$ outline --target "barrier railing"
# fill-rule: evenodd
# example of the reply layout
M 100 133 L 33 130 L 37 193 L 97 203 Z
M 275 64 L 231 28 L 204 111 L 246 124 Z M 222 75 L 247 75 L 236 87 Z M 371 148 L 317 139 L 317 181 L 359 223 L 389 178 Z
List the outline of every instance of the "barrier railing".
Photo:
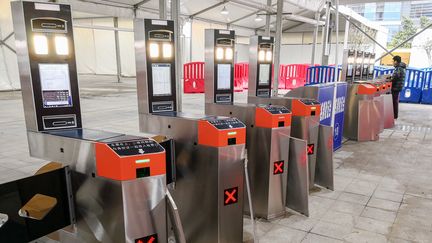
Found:
M 393 73 L 394 67 L 386 66 L 374 66 L 374 70 L 373 77 L 376 78 L 382 75 L 390 74 Z
M 422 91 L 421 103 L 428 104 L 432 104 L 432 68 L 425 68 L 427 69 L 423 69 L 424 73 L 424 82 L 423 86 Z
M 404 86 L 402 92 L 401 90 L 400 100 L 401 102 L 412 103 L 420 103 L 422 95 L 423 85 L 423 81 L 425 73 L 422 69 L 407 68 L 406 70 L 406 74 Z
M 247 89 L 248 85 L 248 67 L 249 67 L 248 63 L 236 63 L 234 67 L 234 91 L 239 92 L 244 91 L 242 90 Z
M 186 63 L 183 68 L 184 70 L 184 93 L 204 93 L 204 62 L 192 62 L 190 63 Z
M 315 66 L 313 67 L 309 67 L 307 70 L 306 81 L 306 85 L 311 85 L 325 83 L 329 83 L 334 82 L 335 68 L 334 66 Z M 338 67 L 338 70 L 337 75 L 341 75 L 341 67 Z
M 307 70 L 310 65 L 306 64 L 290 64 L 286 65 L 280 65 L 279 78 L 278 76 L 279 82 L 279 89 L 293 89 L 299 87 L 304 86 L 306 82 L 306 78 Z

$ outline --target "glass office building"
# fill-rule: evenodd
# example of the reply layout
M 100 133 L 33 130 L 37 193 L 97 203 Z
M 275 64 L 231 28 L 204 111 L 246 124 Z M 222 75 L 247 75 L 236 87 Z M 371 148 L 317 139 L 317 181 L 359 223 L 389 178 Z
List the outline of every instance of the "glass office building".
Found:
M 356 12 L 364 17 L 381 25 L 389 29 L 388 42 L 392 39 L 393 35 L 399 31 L 401 23 L 403 17 L 411 18 L 415 24 L 420 24 L 420 17 L 425 16 L 432 19 L 432 0 L 424 0 L 422 1 L 401 1 L 387 2 L 365 3 L 351 4 L 346 6 L 352 9 Z

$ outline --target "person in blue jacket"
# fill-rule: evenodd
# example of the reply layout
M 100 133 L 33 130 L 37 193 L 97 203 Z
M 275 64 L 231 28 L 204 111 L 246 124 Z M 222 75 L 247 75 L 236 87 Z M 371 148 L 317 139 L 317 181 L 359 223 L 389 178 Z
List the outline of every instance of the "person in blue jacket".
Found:
M 392 96 L 393 102 L 394 118 L 398 120 L 399 102 L 399 95 L 402 90 L 404 86 L 405 77 L 406 73 L 406 64 L 401 61 L 401 57 L 397 55 L 393 57 L 393 64 L 395 68 L 393 73 L 390 78 L 392 82 Z

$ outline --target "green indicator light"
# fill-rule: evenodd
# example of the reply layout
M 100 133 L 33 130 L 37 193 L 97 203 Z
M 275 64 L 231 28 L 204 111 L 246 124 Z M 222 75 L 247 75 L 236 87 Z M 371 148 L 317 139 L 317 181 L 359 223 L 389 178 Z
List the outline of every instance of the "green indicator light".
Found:
M 150 161 L 150 159 L 143 159 L 139 160 L 136 160 L 137 165 L 138 164 L 143 163 L 149 163 Z
M 236 135 L 238 133 L 236 132 L 228 132 L 228 135 Z

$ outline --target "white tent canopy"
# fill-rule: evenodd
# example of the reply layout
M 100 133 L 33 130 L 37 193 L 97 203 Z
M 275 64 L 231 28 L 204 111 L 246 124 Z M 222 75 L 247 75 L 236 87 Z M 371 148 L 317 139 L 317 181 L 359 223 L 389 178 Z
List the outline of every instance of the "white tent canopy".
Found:
M 119 65 L 122 76 L 135 76 L 135 71 L 133 25 L 133 18 L 159 18 L 159 0 L 59 0 L 55 2 L 71 4 L 73 10 L 75 41 L 78 70 L 79 74 L 94 74 L 117 75 Z M 181 38 L 182 62 L 204 61 L 204 28 L 228 28 L 236 31 L 237 39 L 237 61 L 247 61 L 248 45 L 248 36 L 264 33 L 266 14 L 270 15 L 271 31 L 275 30 L 276 0 L 271 0 L 271 6 L 267 6 L 267 0 L 180 0 L 180 20 L 182 28 Z M 285 0 L 284 4 L 282 30 L 290 34 L 283 35 L 283 45 L 282 51 L 290 52 L 290 55 L 282 55 L 281 63 L 301 63 L 310 62 L 310 56 L 304 53 L 311 53 L 311 37 L 315 24 L 323 24 L 321 20 L 317 22 L 315 18 L 316 12 L 322 12 L 326 0 Z M 0 90 L 16 89 L 20 88 L 16 58 L 13 48 L 15 47 L 9 1 L 0 1 L 0 39 L 3 40 L 9 36 L 4 45 L 0 45 Z M 353 13 L 347 13 L 356 21 L 362 24 L 372 25 L 362 17 Z M 116 51 L 115 30 L 118 30 L 119 49 Z M 169 17 L 170 9 L 170 0 L 166 0 L 166 8 Z M 224 15 L 220 12 L 224 7 L 228 10 L 228 14 Z M 340 30 L 343 31 L 344 21 L 341 17 Z M 262 21 L 256 21 L 257 16 L 261 17 Z M 381 28 L 378 26 L 370 26 L 377 29 Z M 319 57 L 319 46 L 316 53 Z M 117 54 L 120 57 L 117 63 Z

